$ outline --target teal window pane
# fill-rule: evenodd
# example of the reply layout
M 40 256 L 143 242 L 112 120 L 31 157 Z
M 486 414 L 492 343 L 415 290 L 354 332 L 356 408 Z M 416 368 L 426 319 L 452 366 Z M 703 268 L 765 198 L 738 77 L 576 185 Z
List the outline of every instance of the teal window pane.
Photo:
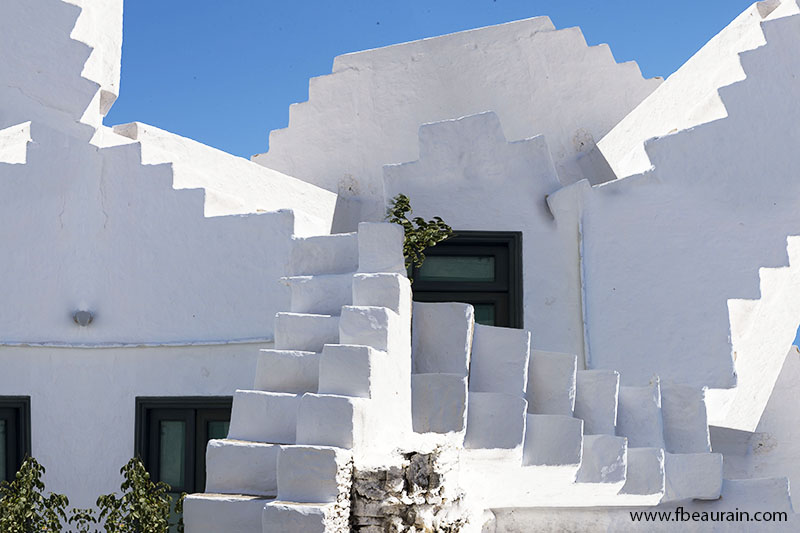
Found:
M 7 476 L 6 466 L 7 452 L 6 448 L 7 446 L 7 437 L 6 420 L 0 420 L 0 481 L 6 480 Z
M 186 422 L 182 421 L 160 421 L 159 457 L 159 479 L 173 487 L 185 487 L 185 481 Z
M 495 304 L 473 304 L 475 315 L 475 321 L 480 324 L 493 326 L 495 323 Z
M 207 440 L 216 439 L 225 439 L 228 433 L 230 422 L 228 421 L 210 421 L 208 424 L 208 429 Z
M 417 279 L 424 281 L 480 282 L 495 282 L 495 256 L 428 256 L 418 271 Z

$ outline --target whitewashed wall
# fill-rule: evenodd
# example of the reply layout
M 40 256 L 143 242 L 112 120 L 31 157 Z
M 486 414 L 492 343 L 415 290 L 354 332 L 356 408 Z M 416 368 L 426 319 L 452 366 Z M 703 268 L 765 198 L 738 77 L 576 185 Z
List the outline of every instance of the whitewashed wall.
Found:
M 800 40 L 800 15 L 761 22 L 768 44 L 740 55 L 746 79 L 719 90 L 728 117 L 649 141 L 644 148 L 654 168 L 646 173 L 589 188 L 584 182 L 558 193 L 551 204 L 574 195 L 578 200 L 562 202 L 572 205 L 583 225 L 587 336 L 592 366 L 621 369 L 623 383 L 645 383 L 655 372 L 665 380 L 736 389 L 724 396 L 709 390 L 709 415 L 713 424 L 748 430 L 754 430 L 786 353 L 794 338 L 800 316 L 800 278 L 797 259 L 791 269 L 787 267 L 797 248 L 791 241 L 787 256 L 787 236 L 800 234 L 800 183 L 797 179 L 800 111 L 794 103 L 800 96 Z
M 800 509 L 800 427 L 797 414 L 796 404 L 800 387 L 800 351 L 793 345 L 787 354 L 780 373 L 758 425 L 753 432 L 714 427 L 710 428 L 712 446 L 715 452 L 723 453 L 724 477 L 731 479 L 742 479 L 781 476 L 788 476 L 792 489 L 792 502 L 795 509 Z
M 384 214 L 381 167 L 387 164 L 418 160 L 417 129 L 421 124 L 490 111 L 498 113 L 508 139 L 516 140 L 544 134 L 548 141 L 559 178 L 566 184 L 584 177 L 599 181 L 612 176 L 583 168 L 579 158 L 590 153 L 599 139 L 660 84 L 660 80 L 643 80 L 635 62 L 617 64 L 606 44 L 588 48 L 578 27 L 556 31 L 547 17 L 539 17 L 505 24 L 340 56 L 335 59 L 332 74 L 310 79 L 308 101 L 291 106 L 288 128 L 271 132 L 269 152 L 252 157 L 255 162 L 341 193 L 335 227 L 339 230 L 353 230 L 357 220 L 380 220 Z
M 577 227 L 568 223 L 556 223 L 544 199 L 561 186 L 544 136 L 513 142 L 507 141 L 497 115 L 491 112 L 459 119 L 424 125 L 419 130 L 419 161 L 384 167 L 387 200 L 400 192 L 409 196 L 414 216 L 431 217 L 440 216 L 456 230 L 519 231 L 523 232 L 523 315 L 525 328 L 532 331 L 532 343 L 537 349 L 583 354 L 583 338 L 581 320 Z
M 95 349 L 12 347 L 0 347 L 0 389 L 3 395 L 23 395 L 31 397 L 32 454 L 46 467 L 45 481 L 48 491 L 66 493 L 72 506 L 92 507 L 100 494 L 118 491 L 122 479 L 118 471 L 134 455 L 135 401 L 136 396 L 231 396 L 236 388 L 252 388 L 258 349 L 270 346 L 266 344 L 230 344 L 232 345 Z

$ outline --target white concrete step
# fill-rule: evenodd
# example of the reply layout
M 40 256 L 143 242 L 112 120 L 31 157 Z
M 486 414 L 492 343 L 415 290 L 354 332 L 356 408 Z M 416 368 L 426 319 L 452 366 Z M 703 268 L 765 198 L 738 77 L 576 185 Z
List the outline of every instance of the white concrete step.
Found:
M 370 347 L 361 345 L 328 344 L 324 345 L 319 364 L 319 385 L 317 393 L 370 398 L 381 385 L 387 386 L 391 378 L 390 374 L 392 369 L 389 365 L 388 354 Z
M 393 311 L 384 307 L 360 306 L 346 306 L 341 308 L 341 315 L 339 326 L 338 339 L 341 344 L 361 345 L 368 346 L 383 351 L 391 351 L 393 347 L 401 348 L 401 339 L 407 338 L 401 326 L 399 316 Z
M 341 533 L 349 531 L 349 513 L 333 503 L 302 503 L 278 501 L 268 502 L 263 508 L 262 521 L 262 533 Z M 217 533 L 228 532 L 224 529 L 220 529 Z
M 423 374 L 440 373 L 467 376 L 469 371 L 474 324 L 474 310 L 471 305 L 459 303 L 427 303 L 413 302 L 412 335 L 413 372 Z
M 296 443 L 304 445 L 329 446 L 352 449 L 356 442 L 361 443 L 365 437 L 363 423 L 366 417 L 368 399 L 345 396 L 324 394 L 307 394 L 300 400 L 297 415 L 297 426 Z
M 663 449 L 650 447 L 644 448 L 630 447 L 630 442 L 627 452 L 627 462 L 626 481 L 620 493 L 624 504 L 629 505 L 655 505 L 662 499 L 665 489 L 665 462 Z
M 467 419 L 467 378 L 460 374 L 429 373 L 431 374 L 412 374 L 411 378 L 412 392 L 412 409 L 413 431 L 419 433 L 459 433 L 463 434 L 466 429 Z
M 475 324 L 473 338 L 469 378 L 469 390 L 476 392 L 498 392 L 525 397 L 527 382 L 530 347 L 530 332 L 520 329 L 497 327 Z
M 528 412 L 532 414 L 545 414 L 573 416 L 575 402 L 576 386 L 577 356 L 569 354 L 531 350 L 527 390 Z
M 642 387 L 622 386 L 619 390 L 619 398 L 617 428 L 617 434 L 628 438 L 628 448 L 664 448 L 663 429 L 661 410 L 660 382 L 656 378 L 651 384 Z
M 294 313 L 309 313 L 338 315 L 342 306 L 352 304 L 352 287 L 353 277 L 351 272 L 343 274 L 323 274 L 285 277 L 281 280 L 291 288 L 291 300 L 290 311 Z
M 301 394 L 307 392 L 317 392 L 319 376 L 320 353 L 294 350 L 261 349 L 258 358 L 254 386 L 255 390 Z
M 577 370 L 574 416 L 584 421 L 584 433 L 588 435 L 616 435 L 617 410 L 619 387 L 619 373 L 612 370 Z
M 602 434 L 597 435 L 583 435 L 583 446 L 582 463 L 577 475 L 576 482 L 581 483 L 610 484 L 622 484 L 626 481 L 627 461 L 627 440 L 623 437 L 618 437 Z
M 706 453 L 711 451 L 711 446 L 705 400 L 705 391 L 700 388 L 668 383 L 661 383 L 661 408 L 665 451 L 674 454 L 687 454 Z
M 464 441 L 464 447 L 468 449 L 498 449 L 509 450 L 522 449 L 525 434 L 526 414 L 527 402 L 519 396 L 499 393 L 470 392 L 468 396 L 467 425 Z
M 321 352 L 324 344 L 335 344 L 339 342 L 339 317 L 330 315 L 288 313 L 282 312 L 275 315 L 275 349 L 284 350 L 293 350 L 315 352 Z
M 234 395 L 228 439 L 281 444 L 295 444 L 298 409 L 300 404 L 301 396 L 296 394 L 243 390 L 237 390 Z
M 277 464 L 278 500 L 305 503 L 328 503 L 335 502 L 341 497 L 349 498 L 349 493 L 352 476 L 352 454 L 347 450 L 333 447 L 311 446 L 282 446 L 279 451 Z
M 403 274 L 391 273 L 358 273 L 353 276 L 352 289 L 352 301 L 354 306 L 384 307 L 390 309 L 402 317 L 411 318 L 412 293 L 410 281 Z
M 261 532 L 263 508 L 273 499 L 254 496 L 205 493 L 207 494 L 192 494 L 187 496 L 184 501 L 184 520 L 185 530 L 189 533 L 256 533 Z
M 527 414 L 526 419 L 526 426 L 523 450 L 523 465 L 528 465 L 560 467 L 577 471 L 581 464 L 583 445 L 583 420 L 561 415 L 535 415 Z
M 403 252 L 404 230 L 400 225 L 389 223 L 380 223 L 360 222 L 358 226 L 358 272 L 369 273 L 391 273 L 406 274 Z
M 293 239 L 288 270 L 293 275 L 333 274 L 355 272 L 358 268 L 358 234 L 354 233 L 337 234 Z
M 206 453 L 206 484 L 205 491 L 209 493 L 232 494 L 242 494 L 274 497 L 277 493 L 277 461 L 280 445 L 225 439 L 208 441 Z
M 661 503 L 691 499 L 715 500 L 720 497 L 723 481 L 723 454 L 711 453 L 678 454 L 666 453 L 664 462 L 665 468 L 665 494 Z

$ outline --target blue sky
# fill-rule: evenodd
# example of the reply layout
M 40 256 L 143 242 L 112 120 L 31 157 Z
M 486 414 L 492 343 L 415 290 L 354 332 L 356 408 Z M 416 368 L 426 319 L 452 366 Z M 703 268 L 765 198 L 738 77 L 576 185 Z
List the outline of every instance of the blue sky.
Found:
M 580 26 L 589 44 L 609 43 L 617 61 L 637 60 L 645 77 L 669 75 L 716 33 L 749 5 L 751 0 L 679 0 L 636 2 L 632 0 L 393 0 L 280 0 L 228 0 L 222 3 L 205 0 L 126 0 L 121 95 L 106 119 L 108 125 L 137 121 L 148 123 L 244 157 L 267 150 L 268 131 L 287 126 L 289 104 L 307 100 L 309 78 L 330 72 L 334 55 L 540 15 L 549 15 L 557 28 Z

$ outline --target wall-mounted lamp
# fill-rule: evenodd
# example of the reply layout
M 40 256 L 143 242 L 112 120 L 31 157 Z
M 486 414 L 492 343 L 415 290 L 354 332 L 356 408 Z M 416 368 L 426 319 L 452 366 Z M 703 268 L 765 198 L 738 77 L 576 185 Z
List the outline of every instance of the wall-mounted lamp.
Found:
M 78 310 L 73 315 L 73 319 L 75 323 L 82 327 L 88 326 L 93 320 L 93 315 L 90 311 L 82 310 Z

